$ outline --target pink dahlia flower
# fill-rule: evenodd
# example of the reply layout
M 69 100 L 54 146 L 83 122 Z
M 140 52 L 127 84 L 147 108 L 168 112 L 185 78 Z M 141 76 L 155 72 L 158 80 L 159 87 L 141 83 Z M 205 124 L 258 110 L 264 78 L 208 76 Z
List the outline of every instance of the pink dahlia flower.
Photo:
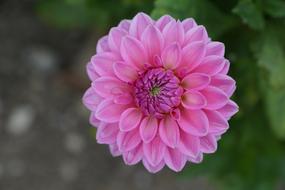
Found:
M 85 106 L 91 110 L 90 122 L 97 128 L 97 143 L 108 144 L 112 155 L 117 156 L 121 155 L 126 164 L 133 165 L 141 161 L 147 170 L 154 173 L 159 171 L 166 165 L 174 171 L 181 171 L 187 162 L 198 163 L 202 161 L 204 153 L 214 153 L 217 148 L 217 142 L 223 133 L 229 128 L 228 121 L 238 110 L 238 106 L 230 98 L 235 90 L 235 81 L 227 75 L 230 64 L 228 60 L 224 58 L 224 47 L 223 43 L 211 41 L 204 26 L 199 25 L 191 18 L 182 21 L 178 21 L 167 15 L 163 16 L 156 21 L 143 13 L 139 13 L 131 20 L 122 20 L 117 27 L 111 28 L 109 34 L 101 38 L 97 45 L 97 51 L 87 66 L 88 76 L 92 82 L 90 87 L 86 92 L 83 98 Z

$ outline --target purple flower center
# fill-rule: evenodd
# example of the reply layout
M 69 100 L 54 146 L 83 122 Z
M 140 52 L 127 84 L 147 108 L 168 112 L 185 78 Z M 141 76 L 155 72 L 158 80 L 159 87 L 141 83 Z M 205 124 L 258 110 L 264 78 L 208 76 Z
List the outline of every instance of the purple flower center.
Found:
M 179 86 L 180 80 L 175 76 L 173 72 L 169 70 L 165 70 L 161 68 L 155 68 L 146 71 L 140 75 L 135 84 L 135 97 L 137 105 L 140 107 L 144 114 L 148 115 L 152 115 L 158 118 L 162 118 L 164 114 L 170 113 L 173 110 L 179 105 L 181 100 L 181 96 L 183 93 L 183 88 Z

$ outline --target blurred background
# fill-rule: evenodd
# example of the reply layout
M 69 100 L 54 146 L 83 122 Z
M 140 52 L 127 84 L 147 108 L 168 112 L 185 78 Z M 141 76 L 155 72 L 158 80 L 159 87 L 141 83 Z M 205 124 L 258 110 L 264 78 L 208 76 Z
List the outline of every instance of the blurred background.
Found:
M 285 190 L 285 1 L 279 0 L 115 0 L 0 0 L 0 190 L 57 190 L 98 189 L 103 190 L 140 189 L 178 189 L 213 190 L 217 189 L 232 190 Z M 89 112 L 82 106 L 81 97 L 89 84 L 85 70 L 86 63 L 95 52 L 97 40 L 122 19 L 131 18 L 139 11 L 143 11 L 157 18 L 165 14 L 169 14 L 178 19 L 194 17 L 199 24 L 205 25 L 212 39 L 224 42 L 226 46 L 226 56 L 231 62 L 230 75 L 237 80 L 237 90 L 233 98 L 240 107 L 240 111 L 230 122 L 231 128 L 220 141 L 217 153 L 205 156 L 204 163 L 197 165 L 188 164 L 182 173 L 177 174 L 166 169 L 154 175 L 147 172 L 141 165 L 125 166 L 120 158 L 112 158 L 106 145 L 98 145 L 95 140 L 95 130 L 88 123 Z

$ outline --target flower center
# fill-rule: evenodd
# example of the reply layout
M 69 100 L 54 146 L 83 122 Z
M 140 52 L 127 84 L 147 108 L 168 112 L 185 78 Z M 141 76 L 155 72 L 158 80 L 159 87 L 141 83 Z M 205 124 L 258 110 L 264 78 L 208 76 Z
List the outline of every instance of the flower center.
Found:
M 164 114 L 170 113 L 174 109 L 179 105 L 181 100 L 181 96 L 183 92 L 183 88 L 179 86 L 180 81 L 173 73 L 173 72 L 169 70 L 165 70 L 161 68 L 156 68 L 143 72 L 139 77 L 135 83 L 135 94 L 136 104 L 140 107 L 144 114 L 148 115 L 152 115 L 158 118 L 162 118 Z
M 155 87 L 152 88 L 150 92 L 151 95 L 154 96 L 158 95 L 160 91 L 160 88 L 155 86 Z

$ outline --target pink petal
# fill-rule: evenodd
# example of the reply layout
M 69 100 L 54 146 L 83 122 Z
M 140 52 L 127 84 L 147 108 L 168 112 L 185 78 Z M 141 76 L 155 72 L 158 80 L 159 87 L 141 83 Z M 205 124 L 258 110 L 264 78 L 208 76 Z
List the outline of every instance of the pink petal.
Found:
M 202 162 L 203 158 L 203 154 L 200 152 L 197 157 L 188 157 L 188 160 L 193 163 L 196 163 L 197 164 Z
M 129 151 L 123 153 L 123 159 L 125 163 L 125 164 L 130 165 L 134 165 L 138 163 L 142 158 L 143 156 L 143 152 L 142 145 L 138 145 L 137 147 Z
M 103 99 L 99 96 L 98 95 L 91 86 L 90 88 L 87 89 L 83 97 L 83 102 L 86 107 L 91 111 L 95 111 L 97 108 L 97 107 L 99 104 Z
M 171 169 L 177 172 L 181 171 L 185 165 L 187 160 L 186 159 L 185 155 L 184 155 L 177 149 L 168 148 L 165 152 L 165 155 L 164 159 L 167 166 Z
M 177 108 L 175 109 L 170 112 L 170 116 L 175 120 L 180 120 L 181 113 L 179 108 Z
M 128 106 L 124 105 L 116 104 L 111 100 L 103 100 L 98 106 L 95 114 L 96 118 L 102 121 L 109 123 L 114 123 L 119 121 L 120 119 L 120 117 L 124 110 L 128 108 Z
M 164 49 L 161 56 L 164 67 L 164 68 L 169 69 L 175 69 L 179 64 L 181 60 L 181 48 L 179 44 L 177 43 L 173 43 Z
M 101 76 L 114 76 L 113 69 L 113 63 L 120 58 L 114 54 L 109 52 L 105 52 L 96 55 L 91 58 L 91 62 L 95 71 Z
M 160 55 L 162 49 L 164 45 L 164 40 L 162 35 L 158 28 L 153 25 L 149 25 L 144 31 L 142 35 L 141 40 L 148 53 L 149 57 L 149 61 L 151 62 L 153 61 L 154 55 Z
M 191 29 L 194 27 L 198 26 L 197 25 L 193 18 L 188 18 L 184 20 L 183 19 L 182 23 L 185 33 L 186 33 Z
M 165 41 L 165 45 L 167 46 L 172 43 L 175 42 L 182 44 L 184 40 L 184 30 L 182 25 L 180 21 L 177 21 L 173 20 L 167 24 L 163 30 L 163 34 Z
M 189 90 L 195 89 L 196 90 L 200 90 L 204 88 L 209 84 L 211 79 L 208 75 L 201 73 L 193 73 L 188 75 L 184 78 L 183 79 L 181 83 L 182 87 Z
M 207 44 L 206 47 L 206 56 L 214 55 L 218 56 L 223 57 L 225 53 L 225 47 L 223 43 L 219 42 L 211 42 Z
M 99 39 L 97 44 L 96 51 L 98 53 L 100 53 L 110 51 L 110 49 L 108 43 L 108 36 L 103 36 L 103 37 Z
M 133 103 L 134 100 L 132 95 L 129 93 L 124 93 L 126 94 L 116 95 L 113 100 L 115 102 L 113 103 L 120 104 L 125 104 L 125 105 Z
M 141 141 L 138 130 L 136 129 L 134 129 L 134 130 L 126 132 L 119 131 L 117 138 L 117 144 L 121 152 L 126 152 L 131 150 L 138 146 Z
M 217 149 L 217 143 L 216 139 L 213 135 L 207 134 L 209 135 L 200 138 L 200 150 L 204 153 L 214 153 Z
M 127 33 L 129 30 L 129 29 L 131 21 L 126 19 L 123 20 L 119 23 L 118 28 L 119 28 L 126 31 Z
M 97 79 L 92 83 L 92 86 L 97 94 L 98 94 L 103 97 L 108 98 L 118 95 L 125 94 L 123 93 L 129 92 L 127 84 L 121 81 L 114 77 L 101 77 Z
M 216 111 L 218 111 L 227 119 L 229 119 L 234 115 L 237 113 L 239 108 L 237 104 L 231 100 L 230 100 L 226 105 L 221 108 Z
M 224 66 L 225 59 L 223 57 L 215 56 L 206 56 L 203 61 L 194 71 L 195 72 L 201 73 L 205 73 L 211 76 L 215 75 L 216 74 L 222 70 Z
M 153 23 L 152 19 L 147 15 L 144 13 L 138 13 L 132 20 L 130 26 L 129 33 L 133 36 L 139 39 L 141 36 L 141 35 L 145 29 L 148 25 Z
M 159 28 L 161 32 L 162 30 L 163 32 L 164 27 L 170 22 L 174 20 L 171 16 L 167 15 L 165 15 L 161 17 L 156 21 L 155 26 Z
M 121 54 L 126 63 L 127 64 L 132 67 L 139 69 L 143 68 L 147 61 L 147 53 L 141 42 L 134 38 L 129 36 L 127 36 L 123 38 L 121 45 Z
M 117 157 L 115 156 L 120 156 L 121 154 L 121 152 L 120 152 L 116 143 L 112 144 L 110 144 L 109 147 L 110 151 L 112 155 L 112 156 Z
M 208 118 L 209 122 L 209 133 L 213 134 L 212 133 L 220 135 L 224 133 L 229 127 L 229 125 L 227 121 L 223 116 L 222 114 L 217 111 L 211 110 L 205 110 L 205 112 Z
M 95 115 L 95 112 L 91 112 L 90 116 L 89 117 L 89 122 L 92 126 L 97 128 L 100 124 L 101 123 L 100 120 L 97 119 Z
M 200 142 L 199 137 L 191 135 L 191 134 L 186 133 L 181 130 L 180 133 L 180 141 L 178 147 L 179 150 L 184 154 L 188 156 L 195 157 L 197 157 L 199 153 L 200 148 L 199 150 Z
M 207 134 L 208 133 L 209 123 L 209 122 L 206 115 L 203 111 L 199 110 L 187 110 L 185 109 L 181 111 L 181 117 L 178 123 L 180 127 L 180 128 L 186 132 L 195 136 L 203 136 Z
M 123 131 L 129 131 L 137 127 L 140 123 L 142 117 L 142 113 L 139 109 L 135 108 L 130 108 L 126 110 L 122 113 L 122 114 L 120 118 L 119 125 L 120 130 Z
M 159 57 L 161 56 L 155 55 L 153 61 L 153 65 L 159 67 L 163 65 L 162 62 L 161 58 Z
M 97 131 L 96 132 L 96 139 L 98 143 L 103 144 L 112 144 L 116 142 L 116 138 L 119 131 L 118 124 L 116 123 L 111 123 L 113 124 L 107 123 L 101 123 L 98 127 Z
M 195 27 L 191 29 L 185 34 L 185 38 L 184 43 L 186 45 L 190 43 L 192 43 L 196 41 L 202 41 L 206 43 L 208 40 L 208 35 L 206 30 L 204 26 L 199 26 Z
M 157 119 L 151 116 L 146 116 L 142 121 L 140 125 L 140 134 L 142 139 L 145 143 L 149 143 L 155 136 L 157 132 L 158 124 L 158 123 Z
M 202 95 L 203 94 L 207 101 L 207 104 L 206 109 L 208 109 L 213 110 L 218 109 L 226 105 L 229 100 L 229 99 L 225 93 L 221 90 L 218 88 L 212 86 L 208 86 L 208 87 L 202 90 L 201 91 Z
M 232 96 L 232 95 L 236 88 L 235 81 L 230 77 L 231 76 L 218 74 L 214 76 L 211 79 L 211 85 L 217 87 L 225 92 L 228 96 L 228 97 Z
M 174 120 L 169 116 L 166 117 L 160 121 L 159 128 L 159 134 L 163 142 L 168 146 L 174 148 L 176 147 L 179 140 L 179 128 L 175 120 Z
M 90 80 L 92 81 L 96 80 L 99 76 L 96 72 L 94 67 L 90 61 L 86 66 L 87 74 Z
M 182 57 L 180 69 L 178 69 L 178 71 L 186 74 L 187 73 L 192 70 L 200 64 L 203 59 L 205 55 L 205 46 L 203 42 L 194 42 L 186 46 L 182 49 Z
M 127 32 L 124 30 L 120 29 L 116 27 L 115 27 L 111 29 L 108 36 L 108 43 L 111 50 L 115 52 L 120 52 L 120 48 L 121 42 L 123 37 L 127 35 Z
M 225 60 L 223 69 L 218 73 L 223 74 L 225 75 L 229 73 L 228 72 L 230 67 L 230 62 L 227 60 Z
M 155 173 L 159 171 L 165 166 L 165 162 L 163 161 L 161 161 L 158 165 L 154 166 L 150 165 L 146 159 L 143 159 L 143 164 L 146 169 L 151 173 Z
M 150 164 L 150 165 L 155 166 L 159 164 L 162 160 L 163 159 L 166 148 L 165 144 L 161 141 L 161 140 L 158 136 L 149 143 L 144 143 L 143 147 L 144 155 L 147 160 Z
M 114 72 L 118 78 L 125 82 L 132 82 L 136 80 L 138 76 L 137 71 L 130 66 L 125 64 L 124 62 L 115 62 L 113 66 L 113 68 Z
M 200 109 L 206 106 L 207 103 L 205 98 L 200 92 L 191 90 L 193 91 L 187 91 L 183 94 L 182 98 L 182 102 L 181 102 L 184 107 L 188 109 Z

